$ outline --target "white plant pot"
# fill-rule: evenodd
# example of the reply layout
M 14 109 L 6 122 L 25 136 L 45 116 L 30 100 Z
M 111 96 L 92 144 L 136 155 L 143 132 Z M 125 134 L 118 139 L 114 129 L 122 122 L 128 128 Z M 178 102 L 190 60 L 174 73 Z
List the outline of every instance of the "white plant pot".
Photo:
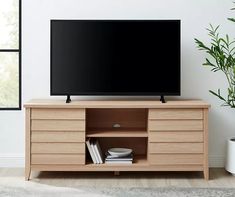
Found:
M 235 176 L 235 137 L 230 139 L 229 139 L 227 143 L 227 155 L 225 169 L 229 172 L 234 176 Z

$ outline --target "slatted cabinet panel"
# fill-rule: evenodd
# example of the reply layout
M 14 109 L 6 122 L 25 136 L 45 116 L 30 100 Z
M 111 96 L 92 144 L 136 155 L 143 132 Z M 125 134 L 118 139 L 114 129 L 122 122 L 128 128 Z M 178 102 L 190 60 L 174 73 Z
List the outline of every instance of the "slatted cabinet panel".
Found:
M 160 165 L 169 165 L 173 166 L 182 165 L 202 165 L 203 163 L 203 154 L 150 154 L 149 159 L 151 164 Z
M 66 143 L 62 142 L 64 143 L 32 143 L 31 146 L 31 153 L 34 154 L 85 154 L 85 148 L 83 143 Z
M 51 120 L 55 119 L 60 120 L 85 120 L 85 110 L 83 109 L 67 109 L 61 108 L 63 109 L 51 108 L 52 109 L 44 108 L 33 108 L 32 111 L 31 119 L 35 119 L 40 120 L 47 119 Z
M 149 132 L 149 161 L 151 165 L 168 165 L 172 166 L 185 165 L 203 165 L 204 157 L 204 128 L 203 109 L 149 109 L 149 120 L 148 124 Z
M 201 109 L 151 109 L 149 112 L 149 120 L 169 120 L 167 119 L 173 120 L 177 119 L 178 120 L 188 120 L 192 119 L 196 120 L 199 119 L 199 120 L 203 119 L 203 110 Z
M 180 143 L 176 142 L 173 142 L 169 143 L 150 143 L 149 146 L 149 152 L 153 154 L 158 154 L 167 153 L 171 154 L 174 153 L 181 154 L 185 154 L 190 153 L 188 154 L 194 153 L 198 153 L 202 154 L 203 152 L 203 143 L 186 143 L 188 142 Z
M 33 108 L 31 114 L 31 165 L 63 165 L 67 164 L 74 165 L 78 165 L 85 164 L 85 109 L 71 109 L 37 108 Z
M 33 164 L 49 164 L 60 165 L 67 164 L 74 165 L 85 164 L 84 159 L 85 161 L 85 155 L 83 154 L 32 154 L 31 159 L 32 157 L 31 162 Z

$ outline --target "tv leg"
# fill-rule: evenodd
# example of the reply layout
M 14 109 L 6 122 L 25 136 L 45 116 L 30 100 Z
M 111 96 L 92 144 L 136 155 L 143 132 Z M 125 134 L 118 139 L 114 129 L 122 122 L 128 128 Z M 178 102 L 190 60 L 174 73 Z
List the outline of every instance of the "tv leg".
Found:
M 161 95 L 160 100 L 162 103 L 166 103 L 165 99 L 163 95 Z
M 71 101 L 70 95 L 67 95 L 66 103 L 70 103 Z

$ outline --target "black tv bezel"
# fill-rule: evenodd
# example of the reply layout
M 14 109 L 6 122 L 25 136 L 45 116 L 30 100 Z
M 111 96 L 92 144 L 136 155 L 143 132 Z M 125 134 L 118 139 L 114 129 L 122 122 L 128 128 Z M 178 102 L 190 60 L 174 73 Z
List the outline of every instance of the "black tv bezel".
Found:
M 85 19 L 80 20 L 74 19 L 51 19 L 50 22 L 50 95 L 53 96 L 68 96 L 66 95 L 73 96 L 163 96 L 161 95 L 168 96 L 180 96 L 181 94 L 181 21 L 180 19 L 166 20 L 158 20 L 152 19 L 144 20 L 146 19 L 138 20 L 128 20 L 130 19 L 125 20 L 119 19 L 115 20 L 99 19 L 95 20 L 95 19 L 90 20 L 90 19 L 85 20 Z M 52 24 L 53 22 L 57 22 L 60 21 L 84 21 L 93 22 L 97 21 L 112 22 L 135 22 L 156 21 L 160 21 L 169 22 L 173 21 L 178 22 L 179 28 L 179 35 L 180 33 L 179 42 L 179 55 L 180 57 L 178 70 L 179 74 L 179 82 L 178 80 L 179 90 L 176 92 L 82 92 L 76 93 L 78 92 L 60 93 L 54 93 L 52 90 L 52 39 Z

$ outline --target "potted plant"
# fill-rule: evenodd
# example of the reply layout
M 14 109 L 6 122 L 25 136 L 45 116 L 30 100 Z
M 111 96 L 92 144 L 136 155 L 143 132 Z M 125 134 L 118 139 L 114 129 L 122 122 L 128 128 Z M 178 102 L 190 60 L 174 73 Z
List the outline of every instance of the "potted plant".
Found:
M 205 59 L 204 66 L 210 67 L 212 72 L 222 72 L 226 76 L 228 88 L 227 86 L 227 95 L 225 96 L 222 95 L 220 89 L 216 91 L 209 90 L 209 92 L 223 101 L 222 106 L 228 106 L 235 109 L 235 40 L 231 40 L 227 34 L 224 38 L 218 32 L 219 26 L 214 28 L 211 24 L 207 30 L 211 41 L 209 45 L 204 44 L 201 40 L 195 39 L 198 49 L 204 51 L 208 54 L 208 58 Z M 235 175 L 235 138 L 228 139 L 227 150 L 227 158 L 225 167 L 227 171 Z M 229 17 L 228 20 L 235 22 L 235 19 Z

